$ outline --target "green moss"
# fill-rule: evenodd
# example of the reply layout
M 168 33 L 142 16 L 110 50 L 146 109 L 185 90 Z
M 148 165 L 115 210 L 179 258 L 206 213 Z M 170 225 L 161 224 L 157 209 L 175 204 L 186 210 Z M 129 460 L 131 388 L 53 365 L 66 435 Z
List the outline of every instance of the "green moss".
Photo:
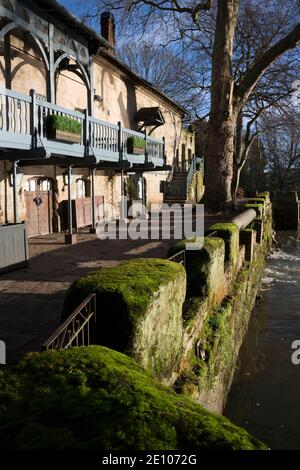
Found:
M 170 389 L 159 385 L 132 360 L 124 355 L 103 347 L 92 346 L 40 353 L 32 353 L 13 367 L 0 371 L 0 447 L 6 449 L 65 449 L 124 450 L 221 449 L 267 449 L 262 443 L 224 417 L 212 414 L 188 398 L 178 395 Z
M 252 198 L 247 201 L 248 204 L 263 204 L 264 206 L 265 202 L 265 198 L 263 197 L 255 197 L 257 198 Z
M 136 259 L 124 262 L 117 266 L 109 268 L 104 268 L 86 275 L 73 283 L 67 292 L 65 300 L 62 321 L 67 318 L 82 301 L 91 293 L 95 292 L 97 296 L 97 343 L 105 345 L 117 350 L 130 354 L 131 342 L 139 320 L 146 312 L 154 293 L 158 292 L 162 286 L 176 279 L 181 273 L 182 277 L 185 272 L 183 266 L 166 260 L 147 258 L 143 259 Z
M 182 372 L 176 384 L 177 391 L 192 396 L 211 391 L 214 387 L 217 378 L 221 376 L 221 380 L 223 384 L 230 380 L 231 374 L 235 364 L 239 345 L 246 331 L 249 317 L 255 300 L 255 294 L 260 284 L 266 257 L 269 250 L 267 239 L 261 246 L 257 245 L 255 257 L 253 263 L 244 263 L 243 269 L 239 272 L 231 287 L 230 293 L 221 304 L 210 309 L 199 334 L 196 344 L 200 344 L 201 354 L 195 354 L 196 348 L 188 355 L 188 365 Z M 193 299 L 192 307 L 200 305 L 200 299 Z M 269 228 L 265 225 L 265 232 Z
M 208 282 L 211 264 L 211 260 L 216 250 L 220 250 L 223 248 L 224 242 L 221 238 L 205 237 L 203 247 L 201 250 L 187 250 L 185 254 L 185 267 L 187 275 L 187 297 L 192 297 L 201 295 L 204 296 L 209 295 Z M 181 251 L 185 248 L 187 240 L 181 240 L 169 248 L 168 257 L 172 256 Z
M 226 223 L 217 223 L 211 226 L 207 232 L 211 234 L 215 232 L 217 237 L 221 237 L 225 242 L 225 260 L 231 263 L 236 264 L 239 254 L 239 230 L 237 226 L 231 222 Z
M 234 234 L 238 231 L 238 227 L 233 223 L 231 222 L 228 222 L 224 223 L 217 223 L 211 226 L 209 229 L 210 232 L 215 231 L 224 231 Z
M 212 315 L 208 316 L 203 326 L 201 336 L 203 342 L 205 346 L 205 359 L 201 365 L 201 373 L 200 375 L 205 388 L 210 390 L 212 387 L 216 376 L 220 371 L 220 365 L 217 359 L 218 357 L 222 357 L 222 367 L 228 367 L 232 358 L 231 338 L 230 331 L 228 327 L 228 318 L 231 314 L 232 308 L 230 301 L 226 300 L 220 305 L 213 308 Z
M 251 208 L 255 210 L 257 214 L 258 217 L 261 218 L 263 217 L 264 209 L 264 204 L 260 204 L 248 203 L 243 206 L 247 209 Z
M 190 297 L 186 299 L 186 300 L 183 307 L 183 324 L 185 328 L 187 328 L 189 324 L 193 323 L 194 318 L 195 319 L 204 300 L 200 297 Z
M 81 134 L 81 132 L 82 126 L 80 122 L 74 119 L 70 118 L 66 116 L 54 115 L 50 115 L 46 117 L 45 122 L 47 132 L 51 133 L 51 131 L 55 130 L 55 129 L 68 132 L 77 134 Z

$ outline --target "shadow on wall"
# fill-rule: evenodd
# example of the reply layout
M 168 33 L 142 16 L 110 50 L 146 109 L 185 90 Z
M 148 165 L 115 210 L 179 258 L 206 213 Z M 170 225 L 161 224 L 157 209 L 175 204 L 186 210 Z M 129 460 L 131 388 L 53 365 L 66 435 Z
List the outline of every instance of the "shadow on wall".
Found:
M 137 123 L 135 118 L 137 111 L 137 106 L 136 91 L 134 85 L 128 80 L 124 80 L 126 88 L 127 101 L 125 106 L 122 94 L 123 93 L 119 93 L 118 102 L 120 109 L 121 117 L 122 121 L 127 128 L 133 129 L 137 129 Z
M 41 54 L 33 40 L 23 31 L 18 28 L 12 31 L 5 36 L 4 43 L 3 59 L 1 61 L 1 72 L 3 75 L 3 82 L 5 87 L 23 93 L 29 94 L 30 89 L 34 88 L 38 93 L 46 95 L 46 68 Z

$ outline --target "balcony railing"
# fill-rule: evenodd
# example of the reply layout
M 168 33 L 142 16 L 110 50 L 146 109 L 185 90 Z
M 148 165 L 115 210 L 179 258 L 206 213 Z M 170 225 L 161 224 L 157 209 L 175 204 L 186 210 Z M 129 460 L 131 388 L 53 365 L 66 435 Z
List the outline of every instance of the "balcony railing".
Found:
M 165 147 L 164 140 L 160 140 L 135 131 L 130 129 L 123 128 L 120 123 L 115 124 L 103 121 L 90 116 L 86 113 L 75 111 L 50 103 L 39 97 L 33 91 L 29 97 L 11 90 L 0 88 L 0 136 L 1 148 L 28 150 L 44 146 L 50 155 L 64 155 L 75 157 L 93 156 L 99 161 L 105 161 L 116 162 L 124 160 L 137 164 L 152 163 L 156 166 L 162 166 L 165 162 Z M 55 114 L 65 116 L 80 122 L 82 131 L 80 143 L 72 144 L 47 138 L 45 122 L 47 116 Z M 131 136 L 137 136 L 146 140 L 145 155 L 140 155 L 127 154 L 127 139 Z

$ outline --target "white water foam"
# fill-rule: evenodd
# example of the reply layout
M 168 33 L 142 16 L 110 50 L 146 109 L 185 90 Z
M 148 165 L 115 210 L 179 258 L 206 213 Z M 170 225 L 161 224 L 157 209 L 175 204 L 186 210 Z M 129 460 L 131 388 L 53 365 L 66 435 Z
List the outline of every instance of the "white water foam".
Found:
M 278 250 L 279 251 L 275 251 L 270 255 L 270 259 L 281 260 L 296 261 L 300 261 L 300 257 Z

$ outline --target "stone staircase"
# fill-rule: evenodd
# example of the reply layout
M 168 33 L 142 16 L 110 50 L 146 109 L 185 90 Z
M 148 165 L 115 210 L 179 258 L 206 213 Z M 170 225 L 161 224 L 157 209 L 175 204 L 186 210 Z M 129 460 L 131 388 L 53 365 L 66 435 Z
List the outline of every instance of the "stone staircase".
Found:
M 188 201 L 186 201 L 187 193 L 186 189 L 187 175 L 187 171 L 175 171 L 171 181 L 167 183 L 165 192 L 164 197 L 164 203 L 169 205 L 176 204 L 182 205 Z

